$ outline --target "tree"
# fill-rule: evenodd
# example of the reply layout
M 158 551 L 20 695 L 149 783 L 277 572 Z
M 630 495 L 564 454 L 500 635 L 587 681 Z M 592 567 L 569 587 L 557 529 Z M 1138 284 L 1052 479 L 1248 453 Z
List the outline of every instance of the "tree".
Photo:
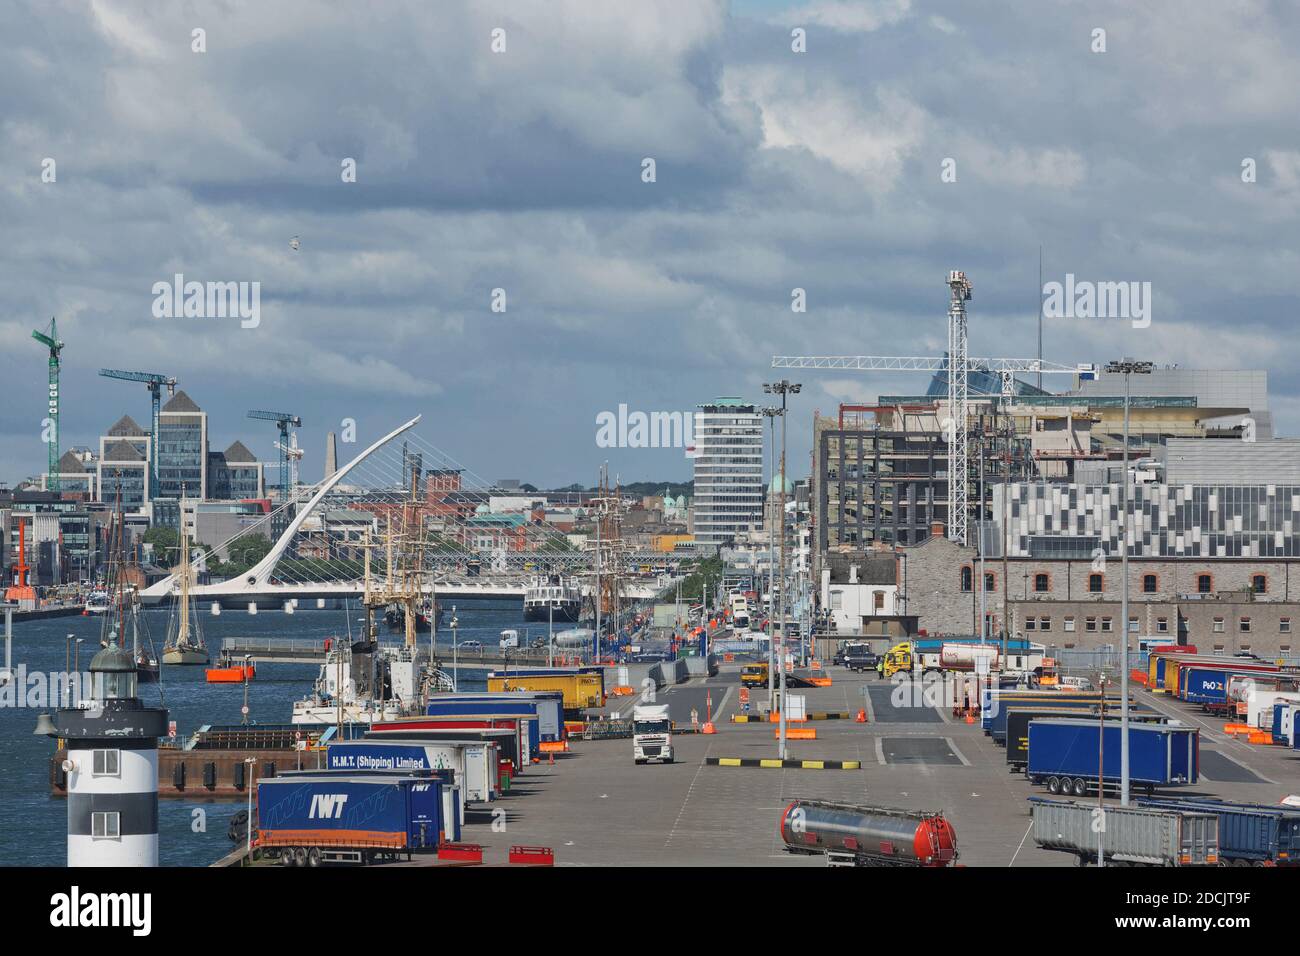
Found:
M 175 529 L 163 526 L 151 526 L 142 537 L 142 542 L 153 547 L 156 562 L 163 565 L 179 561 L 179 534 Z

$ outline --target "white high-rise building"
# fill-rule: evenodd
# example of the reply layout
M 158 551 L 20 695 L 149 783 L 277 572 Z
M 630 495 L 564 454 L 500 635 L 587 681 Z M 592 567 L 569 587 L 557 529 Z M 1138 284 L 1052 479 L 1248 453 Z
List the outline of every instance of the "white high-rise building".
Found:
M 692 506 L 694 536 L 696 543 L 707 546 L 724 545 L 753 530 L 761 529 L 763 521 L 763 441 L 762 416 L 754 405 L 733 397 L 724 397 L 699 406 L 694 425 L 694 495 Z

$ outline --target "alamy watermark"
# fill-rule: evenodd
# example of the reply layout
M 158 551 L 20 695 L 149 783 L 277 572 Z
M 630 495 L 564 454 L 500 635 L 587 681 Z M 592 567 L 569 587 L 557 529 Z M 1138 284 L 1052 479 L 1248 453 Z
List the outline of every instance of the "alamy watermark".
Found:
M 1133 328 L 1148 328 L 1151 323 L 1151 283 L 1147 281 L 1094 282 L 1086 280 L 1076 281 L 1074 273 L 1066 273 L 1065 282 L 1049 282 L 1043 285 L 1043 315 L 1049 318 L 1090 318 L 1131 320 Z
M 601 411 L 596 416 L 596 445 L 603 448 L 684 448 L 688 457 L 695 457 L 695 428 L 697 412 L 681 411 L 629 411 L 627 404 L 620 404 L 616 411 Z
M 154 283 L 151 290 L 154 297 L 152 313 L 156 318 L 239 318 L 241 328 L 257 328 L 260 324 L 260 281 L 217 282 L 186 281 L 182 273 L 175 273 L 172 282 L 160 281 Z
M 20 664 L 10 671 L 0 667 L 0 708 L 21 708 L 44 709 L 51 707 L 79 705 L 90 696 L 92 681 L 90 672 L 38 671 L 28 671 L 26 664 Z

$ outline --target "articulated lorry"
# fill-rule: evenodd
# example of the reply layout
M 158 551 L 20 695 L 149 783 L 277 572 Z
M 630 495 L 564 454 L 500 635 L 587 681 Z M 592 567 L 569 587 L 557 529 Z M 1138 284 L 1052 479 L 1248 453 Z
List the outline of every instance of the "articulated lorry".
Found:
M 936 671 L 972 672 L 985 671 L 1013 675 L 1042 674 L 1045 660 L 1045 646 L 1021 640 L 1012 640 L 1005 643 L 1005 657 L 1002 642 L 990 640 L 982 644 L 977 638 L 921 639 L 899 643 L 890 648 L 884 656 L 884 677 L 891 677 L 898 672 L 925 673 Z
M 674 754 L 668 705 L 640 705 L 633 708 L 633 746 L 635 763 L 639 765 L 652 760 L 658 760 L 665 763 L 673 763 Z

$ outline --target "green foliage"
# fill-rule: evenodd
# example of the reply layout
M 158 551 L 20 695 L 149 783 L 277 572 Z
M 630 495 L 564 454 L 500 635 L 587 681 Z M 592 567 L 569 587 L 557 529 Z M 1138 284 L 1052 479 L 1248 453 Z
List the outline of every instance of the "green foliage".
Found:
M 141 541 L 154 547 L 155 561 L 162 565 L 178 562 L 179 534 L 175 529 L 162 526 L 152 526 L 143 534 Z
M 221 561 L 210 555 L 208 565 L 209 572 L 214 576 L 225 578 L 235 577 L 243 574 L 257 564 L 270 550 L 273 544 L 265 535 L 254 534 L 241 537 L 229 546 L 227 560 Z
M 693 602 L 699 599 L 703 592 L 712 601 L 723 576 L 724 564 L 720 557 L 707 557 L 682 566 L 682 571 L 689 571 L 681 584 L 681 592 L 683 599 Z M 672 600 L 678 591 L 675 584 L 660 594 L 659 599 L 663 601 Z

